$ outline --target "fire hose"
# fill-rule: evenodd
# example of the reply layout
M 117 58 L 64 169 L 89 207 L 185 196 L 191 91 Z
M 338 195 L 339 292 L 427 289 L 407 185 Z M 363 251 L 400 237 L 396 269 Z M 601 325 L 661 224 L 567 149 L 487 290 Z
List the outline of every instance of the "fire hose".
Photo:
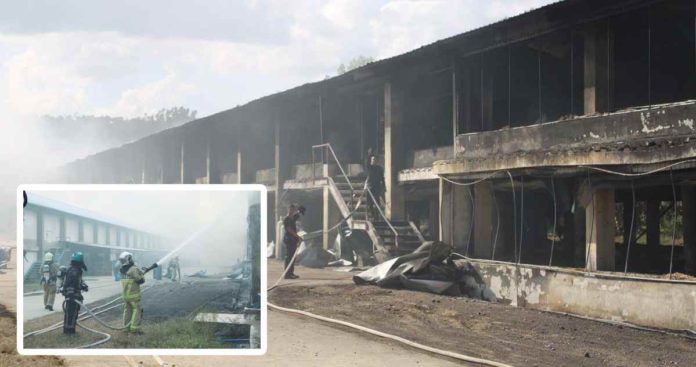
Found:
M 268 301 L 267 306 L 276 310 L 300 315 L 316 319 L 322 321 L 347 327 L 376 336 L 398 342 L 417 349 L 426 351 L 434 354 L 468 362 L 497 367 L 511 367 L 510 365 L 490 360 L 470 356 L 450 351 L 440 349 L 421 344 L 402 337 L 372 329 L 345 321 L 314 314 L 306 311 L 278 306 Z M 276 288 L 284 278 L 290 266 L 287 266 L 274 285 L 267 289 L 267 293 Z M 293 263 L 298 253 L 297 248 L 288 264 Z M 344 222 L 341 220 L 336 227 Z
M 118 297 L 104 304 L 95 307 L 92 310 L 82 303 L 76 300 L 72 300 L 82 307 L 84 307 L 86 311 L 79 314 L 77 325 L 87 330 L 96 334 L 100 334 L 105 336 L 105 338 L 93 343 L 88 344 L 76 347 L 78 349 L 90 348 L 105 343 L 111 339 L 111 335 L 88 327 L 79 322 L 90 318 L 94 318 L 99 323 L 112 330 L 123 330 L 130 326 L 130 322 L 122 327 L 115 327 L 107 324 L 107 323 L 96 316 L 102 313 L 106 312 L 123 305 L 123 303 L 119 303 L 104 309 L 101 308 L 111 305 L 122 298 Z M 59 322 L 43 329 L 24 334 L 24 338 L 43 334 L 60 328 L 63 324 L 63 322 Z M 152 288 L 152 286 L 142 289 L 141 294 Z

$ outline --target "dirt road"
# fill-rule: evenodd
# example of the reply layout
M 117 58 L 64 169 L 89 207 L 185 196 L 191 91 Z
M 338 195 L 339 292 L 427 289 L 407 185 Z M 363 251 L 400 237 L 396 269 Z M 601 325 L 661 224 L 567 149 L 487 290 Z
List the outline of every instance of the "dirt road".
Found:
M 430 346 L 520 366 L 694 366 L 696 362 L 696 341 L 679 337 L 615 326 L 577 318 L 463 298 L 456 298 L 403 290 L 390 290 L 372 286 L 355 286 L 348 279 L 349 274 L 342 276 L 328 270 L 311 270 L 300 268 L 295 272 L 302 277 L 269 293 L 269 301 L 279 305 L 302 310 L 351 322 L 410 339 Z M 270 274 L 278 273 L 280 266 L 277 262 L 269 262 Z M 320 279 L 339 279 L 330 283 Z

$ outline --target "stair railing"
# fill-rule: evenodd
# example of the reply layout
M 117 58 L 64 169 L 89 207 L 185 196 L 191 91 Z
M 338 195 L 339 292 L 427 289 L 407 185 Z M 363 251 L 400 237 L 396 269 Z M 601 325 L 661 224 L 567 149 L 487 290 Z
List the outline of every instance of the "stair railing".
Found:
M 394 234 L 396 248 L 398 249 L 399 245 L 398 244 L 398 239 L 399 235 L 398 233 L 384 213 L 381 208 L 378 202 L 369 188 L 366 183 L 364 188 L 368 193 L 374 205 L 377 209 L 379 213 Z
M 325 144 L 313 145 L 312 148 L 312 174 L 313 180 L 316 180 L 316 168 L 315 151 L 318 149 L 322 149 L 321 155 L 323 164 L 323 159 L 326 151 L 330 152 L 333 159 L 336 163 L 342 175 L 349 186 L 351 195 L 350 194 L 351 199 L 350 206 L 353 207 L 354 193 L 353 186 L 348 177 L 336 155 L 334 151 L 329 143 L 323 143 Z

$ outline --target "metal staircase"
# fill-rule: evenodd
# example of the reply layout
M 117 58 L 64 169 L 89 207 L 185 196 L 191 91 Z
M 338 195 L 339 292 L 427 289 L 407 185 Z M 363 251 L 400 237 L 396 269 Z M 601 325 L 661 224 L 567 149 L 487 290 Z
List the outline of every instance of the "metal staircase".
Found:
M 24 281 L 26 282 L 30 282 L 39 281 L 41 277 L 40 270 L 41 264 L 42 266 L 42 261 L 35 261 L 30 265 L 29 269 L 24 276 Z
M 330 192 L 342 215 L 350 228 L 365 230 L 373 242 L 373 251 L 376 257 L 380 262 L 390 258 L 412 252 L 425 241 L 421 233 L 412 222 L 403 220 L 389 220 L 378 206 L 378 218 L 371 218 L 368 209 L 367 201 L 377 202 L 374 196 L 366 186 L 365 178 L 356 176 L 347 176 L 329 143 L 311 147 L 315 149 L 325 149 L 329 153 L 322 151 L 322 157 L 327 156 L 332 157 L 342 174 L 332 177 L 326 177 Z

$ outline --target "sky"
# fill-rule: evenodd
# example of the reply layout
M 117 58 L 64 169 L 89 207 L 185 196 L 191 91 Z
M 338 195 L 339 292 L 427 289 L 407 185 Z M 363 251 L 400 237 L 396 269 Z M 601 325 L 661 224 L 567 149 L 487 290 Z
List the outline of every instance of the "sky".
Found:
M 15 188 L 22 183 L 43 183 L 56 168 L 76 158 L 76 152 L 57 151 L 33 122 L 44 115 L 109 115 L 129 118 L 151 114 L 163 108 L 182 106 L 198 111 L 199 118 L 228 109 L 267 95 L 335 75 L 339 65 L 359 56 L 383 59 L 546 5 L 553 0 L 412 0 L 234 0 L 209 0 L 197 2 L 178 0 L 60 0 L 0 0 L 0 208 L 0 224 L 0 242 L 11 242 L 14 237 L 13 207 Z
M 271 0 L 208 1 L 196 3 L 178 0 L 75 1 L 25 0 L 0 2 L 0 110 L 15 123 L 29 117 L 46 114 L 104 114 L 127 117 L 138 116 L 176 105 L 182 105 L 199 111 L 200 117 L 239 105 L 269 94 L 334 75 L 338 66 L 359 55 L 382 59 L 545 5 L 549 0 L 440 1 L 368 0 L 291 1 Z

